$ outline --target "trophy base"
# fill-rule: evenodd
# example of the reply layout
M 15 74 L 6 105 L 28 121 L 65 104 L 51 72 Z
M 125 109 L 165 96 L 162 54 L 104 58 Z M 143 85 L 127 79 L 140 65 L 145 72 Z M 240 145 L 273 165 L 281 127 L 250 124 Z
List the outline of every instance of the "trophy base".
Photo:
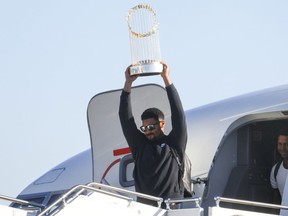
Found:
M 145 76 L 158 75 L 162 73 L 163 69 L 163 65 L 161 63 L 157 62 L 152 62 L 154 63 L 145 63 L 137 65 L 131 66 L 130 69 L 130 76 L 137 75 L 141 76 Z

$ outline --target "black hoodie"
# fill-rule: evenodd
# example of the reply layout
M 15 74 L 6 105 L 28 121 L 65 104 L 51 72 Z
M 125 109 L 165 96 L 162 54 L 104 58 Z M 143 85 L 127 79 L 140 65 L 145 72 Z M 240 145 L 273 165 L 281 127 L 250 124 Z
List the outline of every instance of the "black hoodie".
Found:
M 123 91 L 122 92 L 120 100 L 119 115 L 122 128 L 125 137 L 131 150 L 135 164 L 134 173 L 135 187 L 136 191 L 142 193 L 154 196 L 161 197 L 165 199 L 170 198 L 183 198 L 183 187 L 180 183 L 179 168 L 177 163 L 171 152 L 170 148 L 174 148 L 182 159 L 185 153 L 187 138 L 187 131 L 185 117 L 181 101 L 177 91 L 173 84 L 166 88 L 168 99 L 170 104 L 172 128 L 171 132 L 167 135 L 165 135 L 157 140 L 152 141 L 148 140 L 144 134 L 139 130 L 137 129 L 132 112 L 130 93 Z

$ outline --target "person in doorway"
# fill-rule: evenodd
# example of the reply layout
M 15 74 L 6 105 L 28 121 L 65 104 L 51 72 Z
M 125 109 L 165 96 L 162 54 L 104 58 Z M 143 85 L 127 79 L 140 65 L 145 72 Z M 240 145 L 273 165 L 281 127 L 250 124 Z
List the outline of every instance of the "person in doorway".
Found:
M 277 145 L 277 150 L 280 155 L 282 159 L 282 160 L 277 163 L 272 167 L 270 175 L 270 181 L 271 185 L 274 190 L 274 195 L 273 200 L 275 204 L 279 204 L 281 203 L 281 199 L 283 196 L 285 184 L 288 172 L 288 127 L 283 127 L 279 132 L 278 136 Z
M 175 149 L 181 159 L 183 159 L 185 153 L 187 138 L 187 130 L 185 116 L 181 101 L 177 91 L 169 75 L 170 71 L 169 66 L 162 62 L 163 68 L 161 75 L 163 79 L 167 93 L 171 111 L 172 131 L 167 135 L 164 133 L 165 121 L 163 112 L 157 108 L 152 107 L 145 110 L 141 115 L 142 125 L 138 131 L 132 112 L 131 101 L 131 94 L 132 84 L 138 77 L 138 75 L 129 76 L 130 66 L 125 70 L 125 83 L 120 97 L 119 116 L 123 133 L 131 150 L 135 165 L 133 173 L 135 184 L 135 190 L 138 192 L 158 197 L 165 199 L 170 198 L 183 198 L 184 188 L 183 184 L 179 175 L 179 167 L 171 152 L 171 148 Z M 140 202 L 153 205 L 150 201 L 142 198 L 137 198 Z M 161 208 L 165 208 L 164 202 Z

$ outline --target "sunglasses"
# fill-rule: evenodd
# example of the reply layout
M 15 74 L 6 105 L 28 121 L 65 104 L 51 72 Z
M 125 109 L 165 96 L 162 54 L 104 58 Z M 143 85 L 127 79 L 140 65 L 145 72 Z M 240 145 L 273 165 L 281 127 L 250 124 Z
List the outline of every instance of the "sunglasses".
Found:
M 145 126 L 140 126 L 140 130 L 144 133 L 148 130 L 151 131 L 155 129 L 157 124 L 159 124 L 159 122 L 156 122 L 156 123 Z

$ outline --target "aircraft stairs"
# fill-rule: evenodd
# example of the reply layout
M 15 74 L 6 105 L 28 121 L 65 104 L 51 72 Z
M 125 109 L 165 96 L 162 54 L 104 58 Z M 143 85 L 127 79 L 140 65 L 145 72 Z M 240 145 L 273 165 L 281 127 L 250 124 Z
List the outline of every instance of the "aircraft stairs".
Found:
M 161 209 L 162 198 L 155 197 L 106 185 L 92 182 L 86 185 L 77 185 L 61 196 L 60 198 L 50 205 L 43 209 L 43 206 L 36 204 L 23 201 L 22 204 L 27 206 L 27 208 L 18 209 L 6 206 L 0 206 L 0 215 L 3 216 L 71 216 L 78 215 L 93 216 L 97 215 L 134 216 L 187 216 L 198 216 L 202 215 L 202 208 L 199 206 L 200 198 L 179 199 L 175 200 L 169 199 L 164 201 L 168 207 L 165 209 Z M 192 203 L 193 208 L 170 209 L 173 203 L 182 203 L 182 205 L 191 205 L 187 203 Z M 155 202 L 156 206 L 148 205 L 135 201 L 137 197 L 140 197 Z M 21 200 L 14 199 L 13 202 L 21 202 Z M 3 214 L 5 209 L 6 214 Z
M 250 216 L 271 216 L 276 214 L 267 214 L 224 207 L 220 207 L 220 202 L 234 204 L 256 206 L 274 209 L 284 209 L 288 210 L 288 206 L 283 206 L 249 201 L 218 197 L 215 198 L 216 205 L 204 211 L 200 206 L 201 199 L 199 198 L 172 199 L 164 200 L 167 206 L 167 210 L 160 207 L 163 200 L 162 198 L 155 197 L 106 185 L 92 182 L 86 185 L 79 185 L 75 186 L 53 203 L 45 208 L 44 206 L 34 203 L 7 197 L 0 195 L 0 199 L 4 199 L 9 200 L 15 203 L 19 203 L 26 207 L 19 208 L 15 208 L 0 205 L 0 216 L 75 216 L 81 215 L 90 216 L 100 215 L 131 216 L 194 216 L 201 216 L 205 215 L 214 216 L 229 216 L 233 215 Z M 140 203 L 134 200 L 138 197 L 144 198 L 155 202 L 157 205 L 153 206 Z M 181 209 L 171 209 L 174 203 L 181 203 Z
M 174 216 L 181 215 L 200 216 L 201 210 L 199 206 L 193 209 L 173 210 L 160 208 L 163 199 L 131 191 L 102 184 L 93 182 L 87 185 L 79 185 L 74 187 L 55 202 L 44 210 L 37 216 L 53 215 L 57 216 L 86 215 L 114 215 L 121 216 L 119 215 L 127 216 L 142 215 L 152 216 L 176 215 Z M 138 197 L 148 199 L 157 203 L 156 207 L 140 203 L 134 200 Z M 190 199 L 191 202 L 199 203 L 199 199 Z M 172 202 L 172 200 L 167 200 L 166 202 L 169 207 Z M 184 200 L 178 200 L 174 202 L 181 202 Z M 181 211 L 177 215 L 177 211 Z M 173 211 L 173 214 L 168 213 Z

